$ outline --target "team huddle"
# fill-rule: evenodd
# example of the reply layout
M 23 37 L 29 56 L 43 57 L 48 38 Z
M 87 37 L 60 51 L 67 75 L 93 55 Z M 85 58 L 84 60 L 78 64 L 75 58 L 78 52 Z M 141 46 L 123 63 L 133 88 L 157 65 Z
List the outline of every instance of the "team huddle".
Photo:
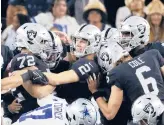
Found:
M 30 124 L 49 125 L 121 125 L 126 125 L 132 121 L 138 125 L 164 125 L 164 44 L 159 42 L 149 43 L 150 27 L 148 22 L 141 17 L 131 16 L 122 23 L 120 29 L 110 28 L 102 32 L 95 26 L 88 24 L 82 25 L 71 37 L 72 44 L 67 47 L 67 55 L 71 59 L 72 63 L 71 67 L 67 70 L 57 73 L 50 72 L 50 70 L 58 68 L 62 59 L 63 47 L 61 39 L 61 34 L 58 32 L 47 31 L 43 26 L 35 23 L 27 23 L 18 28 L 17 32 L 16 41 L 17 46 L 22 52 L 16 56 L 11 60 L 10 75 L 11 76 L 1 79 L 1 91 L 5 93 L 10 91 L 16 89 L 17 95 L 23 91 L 24 98 L 28 97 L 27 101 L 34 99 L 36 99 L 39 106 L 35 109 L 29 111 L 20 116 L 18 120 L 12 125 L 26 125 Z M 74 84 L 85 85 L 91 94 L 90 98 L 79 98 L 70 103 L 69 103 L 63 98 L 59 98 L 55 93 L 58 87 L 67 84 L 69 86 Z

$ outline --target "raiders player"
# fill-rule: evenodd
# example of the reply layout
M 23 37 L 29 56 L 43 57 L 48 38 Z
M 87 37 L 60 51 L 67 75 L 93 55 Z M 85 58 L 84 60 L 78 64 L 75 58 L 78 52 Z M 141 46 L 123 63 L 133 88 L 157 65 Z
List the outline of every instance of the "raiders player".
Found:
M 103 44 L 100 49 L 100 50 L 97 55 L 98 63 L 101 68 L 102 74 L 102 79 L 100 76 L 100 86 L 104 85 L 103 86 L 103 90 L 105 90 L 106 94 L 106 96 L 103 95 L 102 90 L 101 92 L 99 88 L 98 90 L 101 95 L 101 96 L 105 97 L 106 100 L 108 100 L 110 96 L 111 92 L 111 90 L 107 82 L 109 82 L 108 72 L 114 67 L 114 65 L 110 65 L 111 63 L 113 64 L 113 62 L 116 56 L 114 55 L 119 53 L 119 51 L 118 52 L 113 54 L 112 56 L 113 60 L 111 58 L 111 54 L 112 54 L 110 50 L 112 48 L 108 47 L 108 43 L 110 43 L 111 46 L 117 42 L 118 42 L 119 37 L 119 33 L 117 29 L 113 28 L 112 29 L 104 31 L 103 35 L 104 41 L 102 44 Z M 130 118 L 130 111 L 127 105 L 128 105 L 128 101 L 124 98 L 124 99 L 118 112 L 114 119 L 110 120 L 106 120 L 104 117 L 104 125 L 108 125 L 112 124 L 116 125 L 119 124 L 123 125 L 127 125 L 127 123 Z M 120 46 L 119 46 L 120 48 L 122 47 Z M 119 50 L 119 48 L 117 49 Z M 107 35 L 104 35 L 105 34 Z M 103 114 L 102 115 L 103 117 Z
M 126 97 L 133 105 L 132 109 L 133 117 L 135 120 L 135 122 L 139 122 L 141 120 L 146 119 L 147 124 L 151 124 L 156 125 L 157 123 L 157 117 L 158 117 L 163 113 L 164 109 L 164 107 L 162 103 L 160 103 L 164 101 L 164 82 L 162 76 L 164 76 L 164 61 L 162 57 L 158 51 L 156 50 L 152 50 L 148 51 L 143 54 L 132 59 L 133 58 L 116 43 L 110 43 L 109 48 L 110 52 L 109 56 L 112 62 L 108 65 L 112 67 L 117 66 L 111 70 L 108 74 L 108 83 L 110 88 L 111 86 L 111 93 L 108 104 L 102 97 L 102 96 L 97 89 L 96 85 L 97 85 L 96 77 L 94 75 L 94 78 L 90 77 L 89 77 L 88 81 L 89 85 L 88 85 L 91 92 L 92 92 L 95 99 L 98 104 L 99 107 L 107 119 L 113 119 L 117 113 L 119 109 L 123 99 L 123 97 Z M 151 100 L 149 101 L 145 101 L 145 105 L 139 110 L 135 110 L 137 106 L 140 102 L 145 100 L 145 95 L 147 100 Z M 157 101 L 157 105 L 154 105 L 154 98 L 160 98 L 157 100 L 161 100 Z M 146 111 L 145 112 L 141 114 L 142 110 Z M 149 119 L 153 117 L 152 121 Z M 154 109 L 153 111 L 152 109 L 152 105 Z M 144 103 L 142 102 L 141 106 Z
M 147 43 L 149 42 L 150 29 L 150 25 L 149 24 L 144 18 L 136 16 L 132 16 L 128 18 L 121 24 L 121 29 L 120 29 L 122 36 L 120 38 L 119 42 L 122 46 L 125 49 L 129 52 L 132 57 L 138 56 L 139 55 L 151 49 L 157 49 L 164 58 L 164 44 L 160 42 Z
M 74 51 L 75 49 L 74 54 L 79 58 L 72 66 L 70 70 L 62 72 L 57 74 L 53 73 L 46 73 L 46 74 L 48 78 L 49 84 L 44 82 L 44 80 L 39 80 L 39 84 L 42 85 L 46 85 L 46 86 L 42 86 L 29 84 L 26 84 L 26 82 L 30 82 L 30 78 L 25 78 L 22 82 L 22 77 L 18 74 L 21 74 L 25 72 L 27 72 L 25 76 L 29 74 L 26 70 L 16 72 L 17 76 L 12 76 L 12 82 L 8 79 L 2 79 L 3 85 L 2 89 L 12 88 L 13 87 L 21 85 L 24 81 L 25 85 L 24 83 L 23 85 L 30 94 L 37 98 L 42 98 L 48 95 L 52 92 L 52 90 L 56 88 L 57 85 L 61 85 L 65 84 L 78 82 L 76 87 L 79 85 L 84 86 L 86 87 L 81 87 L 81 89 L 77 89 L 79 90 L 78 94 L 80 94 L 82 89 L 84 94 L 86 93 L 86 90 L 89 92 L 88 88 L 86 82 L 87 77 L 88 79 L 89 74 L 93 73 L 97 74 L 99 73 L 99 69 L 97 65 L 94 60 L 95 54 L 98 50 L 99 48 L 100 34 L 100 30 L 96 27 L 92 25 L 88 24 L 85 25 L 81 26 L 74 36 L 73 39 L 74 45 L 73 43 Z M 36 83 L 35 80 L 38 81 L 38 79 L 43 78 L 38 76 L 32 83 Z M 38 75 L 43 73 L 36 71 Z M 47 85 L 51 87 L 50 88 L 46 88 Z M 16 84 L 11 84 L 11 83 L 15 83 Z M 70 89 L 72 90 L 71 86 Z M 85 89 L 83 88 L 87 88 L 88 89 Z M 20 81 L 20 82 L 17 81 L 21 80 Z M 88 95 L 91 96 L 91 95 L 92 94 Z
M 90 73 L 93 73 L 98 74 L 99 70 L 98 66 L 97 65 L 94 61 L 94 57 L 99 48 L 100 34 L 100 30 L 96 27 L 92 25 L 88 24 L 81 26 L 77 33 L 75 38 L 74 41 L 74 50 L 75 48 L 74 54 L 79 58 L 72 66 L 70 70 L 62 72 L 57 74 L 53 73 L 44 73 L 47 77 L 49 82 L 48 83 L 44 83 L 44 81 L 40 81 L 40 85 L 47 84 L 48 84 L 55 87 L 55 86 L 63 84 L 72 83 L 80 81 L 85 81 L 88 77 Z M 16 87 L 22 84 L 24 85 L 25 86 L 31 86 L 30 89 L 30 90 L 34 90 L 33 92 L 34 96 L 33 94 L 34 98 L 35 96 L 40 98 L 49 94 L 50 92 L 46 88 L 41 91 L 40 92 L 40 88 L 43 88 L 43 86 L 39 86 L 28 84 L 23 84 L 25 82 L 31 79 L 26 77 L 29 76 L 27 70 L 21 70 L 23 71 L 19 71 L 15 72 L 16 76 L 12 76 L 9 78 L 2 79 L 2 90 L 4 89 Z M 23 77 L 19 75 L 25 73 L 23 76 Z M 38 76 L 39 80 L 41 77 Z M 33 78 L 35 85 L 35 80 Z M 34 87 L 36 89 L 31 89 Z M 38 72 L 40 71 L 35 70 Z M 11 79 L 12 77 L 12 81 Z
M 48 68 L 45 62 L 41 61 L 43 60 L 45 61 L 49 59 L 43 58 L 44 53 L 42 52 L 47 52 L 46 54 L 53 49 L 52 46 L 53 44 L 51 36 L 52 36 L 45 28 L 38 24 L 32 23 L 28 23 L 23 25 L 17 30 L 16 42 L 17 46 L 21 51 L 21 53 L 17 55 L 12 59 L 10 71 L 11 73 L 17 70 L 26 69 L 33 69 L 33 66 L 44 72 L 48 72 Z M 27 112 L 34 109 L 38 107 L 37 100 L 37 99 L 31 96 L 23 87 L 24 86 L 20 86 L 11 90 L 13 96 L 15 97 L 16 101 L 14 99 L 13 103 L 8 106 L 9 111 L 14 114 L 14 118 L 13 122 L 23 113 Z M 18 105 L 16 111 L 12 110 L 12 106 L 14 102 Z M 49 42 L 46 46 L 46 43 L 45 42 Z M 49 55 L 46 56 L 49 57 Z

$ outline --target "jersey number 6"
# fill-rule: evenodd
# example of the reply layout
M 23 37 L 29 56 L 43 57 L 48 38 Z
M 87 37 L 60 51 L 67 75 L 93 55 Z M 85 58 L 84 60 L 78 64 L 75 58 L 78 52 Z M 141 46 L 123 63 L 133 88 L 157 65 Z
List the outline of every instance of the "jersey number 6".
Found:
M 158 95 L 159 89 L 158 91 L 157 84 L 156 80 L 152 77 L 147 78 L 145 79 L 143 75 L 144 72 L 148 72 L 151 71 L 150 67 L 146 66 L 143 66 L 139 68 L 135 71 L 137 72 L 135 73 L 138 78 L 138 79 L 140 82 L 145 93 L 146 94 L 151 93 L 157 95 Z

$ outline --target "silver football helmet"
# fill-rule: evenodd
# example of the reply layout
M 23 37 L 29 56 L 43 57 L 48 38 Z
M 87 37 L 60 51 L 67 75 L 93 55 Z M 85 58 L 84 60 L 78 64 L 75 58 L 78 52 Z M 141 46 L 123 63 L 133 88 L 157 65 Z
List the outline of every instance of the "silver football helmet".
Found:
M 25 48 L 32 52 L 34 54 L 41 57 L 44 60 L 46 60 L 47 56 L 48 57 L 50 56 L 46 54 L 48 53 L 43 52 L 46 50 L 51 50 L 53 46 L 53 44 L 52 39 L 50 34 L 42 25 L 34 23 L 26 23 L 24 24 L 17 29 L 16 34 L 17 32 L 16 39 L 16 44 L 18 48 Z
M 109 28 L 107 29 L 102 31 L 101 34 L 101 45 L 105 44 L 109 42 L 119 42 L 119 35 L 120 35 L 119 31 L 115 28 Z
M 161 115 L 164 111 L 164 106 L 161 101 L 156 95 L 152 94 L 147 94 L 142 96 L 141 96 L 133 103 L 131 111 L 133 119 L 134 124 L 135 123 L 139 123 L 138 122 L 142 121 L 146 124 L 151 125 L 156 125 L 157 123 L 157 117 Z
M 49 68 L 52 69 L 56 68 L 62 58 L 61 55 L 63 51 L 63 48 L 62 43 L 59 37 L 55 32 L 49 31 L 49 32 L 51 35 L 53 43 L 53 51 L 51 48 L 50 50 L 46 49 L 44 52 L 44 53 L 48 53 L 48 55 L 49 55 L 45 61 Z
M 92 102 L 86 99 L 81 98 L 79 99 L 78 99 L 72 103 L 72 104 L 68 106 L 66 116 L 68 120 L 70 123 L 70 125 L 95 125 L 97 118 L 97 113 L 96 109 L 92 103 L 90 103 Z
M 120 40 L 119 41 L 123 48 L 127 50 L 127 51 L 131 51 L 133 49 L 142 44 L 147 44 L 149 40 L 150 30 L 150 26 L 148 22 L 144 18 L 137 16 L 132 16 L 128 18 L 123 22 L 122 22 L 120 30 L 121 34 Z
M 72 42 L 73 40 L 73 46 L 72 44 L 73 50 L 73 52 L 75 56 L 79 58 L 80 57 L 81 57 L 91 54 L 96 53 L 99 49 L 100 45 L 99 44 L 101 37 L 101 33 L 100 35 L 101 31 L 95 26 L 90 24 L 84 24 L 86 25 L 82 25 L 76 33 L 71 36 Z M 81 47 L 81 43 L 84 43 L 84 41 L 86 45 L 82 50 Z
M 103 72 L 104 73 L 105 73 L 111 70 L 115 65 L 115 64 L 121 57 L 129 55 L 129 53 L 125 50 L 116 42 L 109 42 L 108 44 L 101 46 L 99 51 L 97 55 L 98 60 L 98 64 L 99 64 Z

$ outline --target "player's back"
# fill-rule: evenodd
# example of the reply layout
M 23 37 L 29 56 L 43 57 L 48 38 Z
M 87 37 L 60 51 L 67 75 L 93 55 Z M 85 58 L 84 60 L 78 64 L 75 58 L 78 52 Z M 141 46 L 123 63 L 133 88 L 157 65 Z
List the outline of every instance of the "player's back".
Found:
M 161 60 L 162 58 L 158 51 L 156 50 L 152 50 L 145 52 L 146 53 L 140 55 L 125 63 L 123 63 L 118 66 L 111 71 L 109 76 L 111 76 L 110 79 L 109 83 L 111 84 L 115 84 L 118 87 L 124 90 L 125 94 L 131 101 L 132 102 L 134 102 L 138 97 L 147 93 L 153 93 L 159 96 L 159 97 L 162 101 L 164 98 L 164 83 L 161 72 L 160 68 L 163 64 L 164 66 L 164 61 Z M 117 81 L 117 83 L 112 83 L 113 81 Z
M 12 72 L 16 70 L 20 70 L 31 66 L 35 66 L 40 70 L 44 72 L 47 71 L 48 67 L 47 69 L 47 66 L 42 60 L 31 54 L 23 53 L 21 53 L 13 57 L 11 64 L 11 69 L 10 71 Z
M 13 57 L 11 64 L 11 67 L 10 72 L 17 71 L 15 70 L 20 70 L 28 67 L 35 66 L 39 69 L 44 72 L 46 72 L 48 68 L 46 64 L 41 60 L 39 59 L 35 56 L 31 54 L 23 53 L 21 53 Z M 23 107 L 20 111 L 20 114 L 25 113 L 38 107 L 37 100 L 37 99 L 31 96 L 23 87 L 24 86 L 20 86 L 14 89 L 12 89 L 12 94 L 22 106 Z
M 49 104 L 46 105 L 38 108 L 34 110 L 24 114 L 18 119 L 16 123 L 12 124 L 15 125 L 31 125 L 29 124 L 34 125 L 69 125 L 68 122 L 66 114 L 67 102 L 63 103 L 63 101 L 56 101 L 56 99 L 53 103 Z

